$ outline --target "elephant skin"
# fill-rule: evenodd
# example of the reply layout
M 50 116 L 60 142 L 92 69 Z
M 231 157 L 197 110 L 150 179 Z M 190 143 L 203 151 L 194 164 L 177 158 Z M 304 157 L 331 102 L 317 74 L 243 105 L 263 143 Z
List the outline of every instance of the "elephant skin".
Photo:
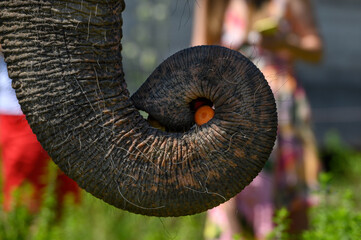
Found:
M 262 73 L 246 58 L 240 53 L 219 46 L 202 46 L 182 50 L 163 62 L 131 98 L 125 84 L 121 58 L 122 19 L 121 14 L 125 7 L 124 1 L 115 0 L 97 1 L 93 0 L 71 1 L 31 0 L 8 0 L 0 2 L 0 41 L 19 102 L 34 133 L 57 165 L 81 187 L 95 196 L 114 206 L 135 213 L 156 216 L 178 216 L 198 213 L 214 207 L 236 195 L 258 174 L 267 160 L 275 142 L 277 127 L 277 115 L 274 97 Z M 212 102 L 215 112 L 214 118 L 202 126 L 194 125 L 191 102 L 203 97 Z M 169 130 L 163 131 L 153 127 L 138 113 L 141 108 Z

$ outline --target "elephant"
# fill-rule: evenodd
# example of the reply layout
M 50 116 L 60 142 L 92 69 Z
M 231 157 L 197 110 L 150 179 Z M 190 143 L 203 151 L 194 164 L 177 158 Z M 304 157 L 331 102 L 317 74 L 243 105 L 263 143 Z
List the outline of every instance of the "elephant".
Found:
M 254 64 L 240 53 L 220 46 L 200 46 L 184 49 L 171 56 L 158 66 L 136 93 L 130 96 L 125 82 L 121 56 L 122 14 L 126 4 L 121 0 L 8 0 L 0 2 L 0 42 L 20 105 L 33 131 L 44 148 L 61 170 L 77 182 L 79 186 L 96 197 L 118 208 L 138 214 L 161 217 L 190 215 L 202 212 L 221 204 L 236 195 L 256 177 L 269 157 L 276 139 L 277 125 L 277 110 L 272 92 L 263 75 Z M 199 126 L 194 123 L 194 104 L 197 100 L 213 107 L 215 115 L 208 123 Z M 163 126 L 165 130 L 153 127 L 140 115 L 139 110 L 145 111 Z

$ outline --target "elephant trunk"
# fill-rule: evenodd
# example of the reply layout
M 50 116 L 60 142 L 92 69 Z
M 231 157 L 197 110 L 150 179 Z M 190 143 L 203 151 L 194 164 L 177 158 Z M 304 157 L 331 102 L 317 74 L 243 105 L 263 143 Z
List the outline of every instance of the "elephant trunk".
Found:
M 274 100 L 270 88 L 257 68 L 239 53 L 220 47 L 199 47 L 185 50 L 171 57 L 156 70 L 130 101 L 125 84 L 121 58 L 122 12 L 125 2 L 117 0 L 98 1 L 90 0 L 85 1 L 13 0 L 0 2 L 0 37 L 9 71 L 20 104 L 33 131 L 56 164 L 82 188 L 112 205 L 136 213 L 159 216 L 177 216 L 197 213 L 216 206 L 237 194 L 258 174 L 270 154 L 276 135 L 277 118 Z M 202 127 L 193 126 L 191 102 L 198 98 L 207 98 L 215 105 L 215 117 Z M 151 127 L 139 114 L 133 103 L 140 109 L 145 110 L 163 124 L 178 129 L 185 125 L 186 132 L 164 132 Z

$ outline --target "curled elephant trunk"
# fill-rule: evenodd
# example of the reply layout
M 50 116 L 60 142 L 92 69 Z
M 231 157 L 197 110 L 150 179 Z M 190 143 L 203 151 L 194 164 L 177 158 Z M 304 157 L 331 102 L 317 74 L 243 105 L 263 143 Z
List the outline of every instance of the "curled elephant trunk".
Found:
M 277 117 L 275 103 L 272 93 L 261 72 L 247 59 L 239 53 L 222 47 L 208 46 L 190 48 L 173 55 L 159 66 L 131 98 L 125 84 L 121 58 L 122 13 L 125 3 L 119 0 L 91 1 L 12 0 L 0 2 L 0 40 L 3 47 L 9 72 L 21 106 L 31 127 L 41 143 L 58 166 L 88 192 L 112 205 L 135 213 L 158 216 L 178 216 L 199 213 L 228 200 L 247 186 L 263 167 L 273 147 L 277 129 Z M 214 117 L 204 125 L 194 125 L 194 101 L 204 98 L 214 109 Z M 153 127 L 139 114 L 138 109 L 144 110 L 169 131 L 162 131 Z

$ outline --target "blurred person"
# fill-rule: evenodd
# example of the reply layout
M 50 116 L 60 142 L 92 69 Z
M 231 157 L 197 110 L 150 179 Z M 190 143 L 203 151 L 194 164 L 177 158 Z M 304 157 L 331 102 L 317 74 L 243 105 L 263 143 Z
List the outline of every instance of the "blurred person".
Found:
M 317 187 L 317 176 L 320 169 L 319 160 L 317 156 L 316 145 L 310 125 L 310 108 L 304 91 L 300 84 L 295 77 L 294 66 L 295 61 L 300 59 L 312 62 L 320 61 L 322 53 L 322 43 L 316 28 L 310 1 L 304 0 L 196 0 L 192 45 L 222 45 L 241 52 L 248 57 L 261 69 L 269 83 L 272 90 L 275 95 L 279 118 L 278 139 L 270 158 L 265 167 L 252 183 L 233 199 L 208 212 L 205 233 L 206 239 L 231 239 L 236 234 L 243 233 L 239 219 L 240 215 L 250 227 L 256 239 L 264 239 L 273 229 L 272 219 L 276 208 L 286 207 L 290 213 L 291 222 L 290 231 L 294 233 L 298 233 L 307 227 L 307 210 L 309 205 L 313 203 L 311 191 Z
M 8 212 L 16 205 L 18 200 L 28 208 L 30 212 L 37 212 L 41 206 L 42 198 L 47 182 L 47 170 L 50 158 L 47 153 L 42 147 L 33 133 L 21 109 L 15 94 L 15 90 L 11 86 L 11 80 L 8 76 L 7 67 L 2 54 L 0 44 L 0 142 L 2 157 L 3 197 L 3 209 Z M 57 211 L 60 211 L 66 194 L 71 193 L 76 203 L 80 202 L 80 190 L 75 182 L 63 173 L 59 171 L 56 178 L 55 186 L 57 205 Z M 14 199 L 13 192 L 19 191 L 20 199 Z

